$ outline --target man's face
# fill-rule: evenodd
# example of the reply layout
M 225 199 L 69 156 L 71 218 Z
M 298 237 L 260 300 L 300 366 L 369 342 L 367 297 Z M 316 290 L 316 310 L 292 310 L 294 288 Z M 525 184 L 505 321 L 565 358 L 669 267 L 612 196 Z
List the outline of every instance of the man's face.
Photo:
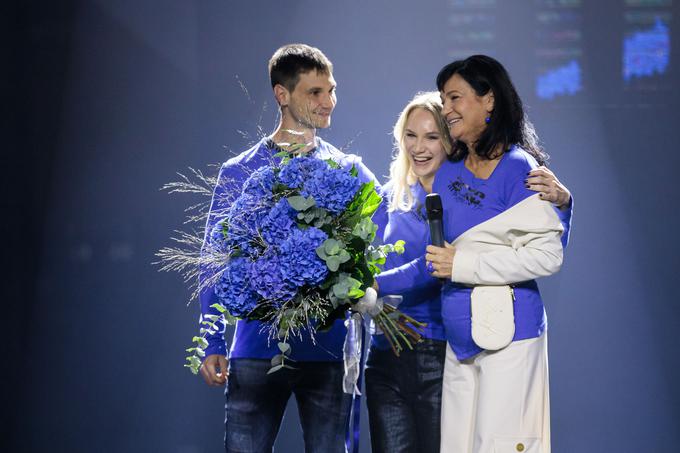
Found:
M 332 113 L 337 101 L 336 96 L 336 83 L 331 73 L 324 73 L 314 70 L 309 72 L 300 74 L 299 80 L 293 91 L 288 93 L 287 108 L 283 110 L 283 124 L 288 123 L 288 127 L 295 128 L 301 127 L 310 129 L 325 128 L 330 126 Z

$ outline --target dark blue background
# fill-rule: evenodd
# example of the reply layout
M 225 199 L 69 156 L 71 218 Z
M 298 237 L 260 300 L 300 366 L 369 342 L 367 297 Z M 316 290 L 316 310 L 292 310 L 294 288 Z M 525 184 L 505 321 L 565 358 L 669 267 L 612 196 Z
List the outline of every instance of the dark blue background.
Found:
M 203 168 L 241 150 L 274 127 L 276 118 L 266 68 L 267 60 L 279 45 L 301 41 L 321 48 L 335 64 L 339 100 L 330 130 L 319 133 L 327 140 L 360 155 L 379 177 L 386 174 L 391 151 L 390 131 L 399 111 L 416 91 L 434 89 L 434 74 L 450 59 L 456 43 L 447 38 L 452 7 L 445 0 L 413 2 L 384 0 L 335 2 L 303 1 L 74 1 L 20 2 L 3 14 L 9 45 L 5 70 L 6 147 L 3 153 L 3 329 L 5 336 L 2 372 L 4 452 L 222 452 L 223 395 L 183 369 L 184 352 L 196 330 L 197 305 L 186 306 L 189 293 L 177 275 L 160 273 L 151 264 L 158 249 L 169 244 L 172 230 L 183 227 L 184 209 L 194 199 L 160 193 L 159 188 L 189 166 Z M 508 66 L 551 158 L 551 167 L 570 188 L 576 200 L 572 238 L 562 272 L 542 282 L 549 317 L 553 444 L 554 452 L 673 452 L 680 441 L 678 264 L 678 165 L 678 24 L 671 23 L 671 64 L 667 74 L 651 80 L 660 90 L 628 90 L 620 81 L 623 1 L 583 2 L 584 91 L 574 98 L 544 102 L 533 95 L 534 42 L 530 22 L 533 2 L 500 1 L 493 54 Z M 302 451 L 295 406 L 291 403 L 277 443 L 277 451 Z M 362 451 L 369 451 L 365 412 Z

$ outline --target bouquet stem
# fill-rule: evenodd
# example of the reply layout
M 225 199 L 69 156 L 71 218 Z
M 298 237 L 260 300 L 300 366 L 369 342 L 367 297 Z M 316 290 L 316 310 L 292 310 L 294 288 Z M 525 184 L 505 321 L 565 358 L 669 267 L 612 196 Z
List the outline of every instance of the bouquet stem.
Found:
M 385 335 L 385 337 L 395 355 L 399 356 L 401 351 L 406 347 L 413 350 L 413 345 L 421 341 L 422 337 L 418 330 L 426 326 L 426 324 L 418 321 L 409 316 L 402 313 L 393 306 L 385 303 L 382 310 L 374 319 L 376 325 Z

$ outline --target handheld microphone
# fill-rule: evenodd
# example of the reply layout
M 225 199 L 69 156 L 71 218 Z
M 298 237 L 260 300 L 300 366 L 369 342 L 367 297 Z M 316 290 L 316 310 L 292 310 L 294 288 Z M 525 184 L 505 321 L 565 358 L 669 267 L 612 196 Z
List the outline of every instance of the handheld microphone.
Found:
M 443 210 L 440 196 L 436 193 L 431 193 L 426 196 L 425 204 L 430 232 L 431 244 L 435 246 L 441 247 L 445 246 L 443 231 Z

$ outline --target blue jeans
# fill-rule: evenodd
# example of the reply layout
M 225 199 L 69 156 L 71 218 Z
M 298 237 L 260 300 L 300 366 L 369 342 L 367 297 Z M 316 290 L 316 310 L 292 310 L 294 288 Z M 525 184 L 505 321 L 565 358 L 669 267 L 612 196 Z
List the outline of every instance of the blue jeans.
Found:
M 398 358 L 390 349 L 385 350 L 372 347 L 369 354 L 365 375 L 367 408 L 368 408 L 372 449 L 373 453 L 440 452 L 440 420 L 443 374 L 446 351 L 446 341 L 425 339 L 411 350 L 405 349 Z
M 225 447 L 227 453 L 246 452 L 252 453 L 271 452 L 290 396 L 295 395 L 307 453 L 345 452 L 345 434 L 351 402 L 351 395 L 343 393 L 342 384 L 344 370 L 342 362 L 300 362 L 290 363 L 298 369 L 282 369 L 267 375 L 271 365 L 270 360 L 250 359 L 232 359 L 229 364 L 229 376 L 226 390 Z

